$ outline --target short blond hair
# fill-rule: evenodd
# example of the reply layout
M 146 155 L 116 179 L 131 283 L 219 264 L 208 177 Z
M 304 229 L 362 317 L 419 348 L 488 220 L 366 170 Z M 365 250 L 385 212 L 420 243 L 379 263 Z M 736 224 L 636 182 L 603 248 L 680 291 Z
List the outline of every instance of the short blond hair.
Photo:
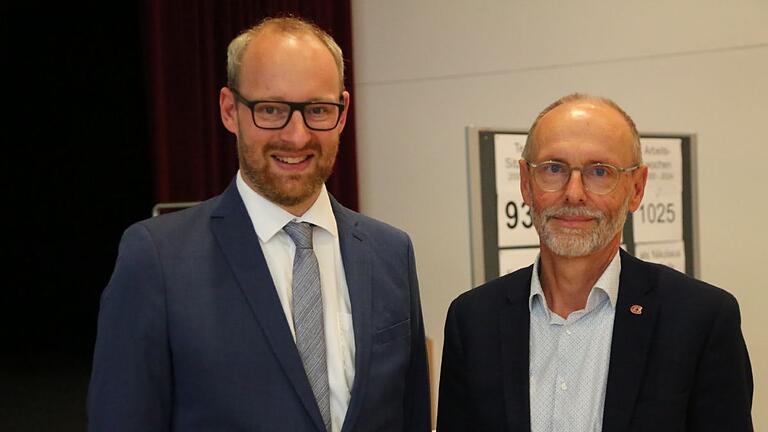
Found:
M 296 35 L 312 35 L 322 42 L 331 53 L 338 68 L 340 89 L 344 91 L 344 63 L 342 50 L 332 37 L 326 32 L 313 23 L 297 17 L 290 16 L 286 17 L 266 18 L 256 25 L 242 32 L 230 42 L 227 51 L 227 86 L 233 89 L 237 89 L 239 82 L 242 59 L 246 49 L 251 40 L 266 31 Z

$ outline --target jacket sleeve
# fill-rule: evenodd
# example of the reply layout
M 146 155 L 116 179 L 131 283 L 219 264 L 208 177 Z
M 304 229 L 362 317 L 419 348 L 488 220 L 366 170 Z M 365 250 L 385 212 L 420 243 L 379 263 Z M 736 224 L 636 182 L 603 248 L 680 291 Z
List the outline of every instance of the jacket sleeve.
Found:
M 729 295 L 721 305 L 709 333 L 707 342 L 700 359 L 692 392 L 689 416 L 689 431 L 752 431 L 751 407 L 752 403 L 753 383 L 750 361 L 740 326 L 740 316 L 738 304 L 733 296 Z
M 411 357 L 406 379 L 406 385 L 404 403 L 404 431 L 422 432 L 431 430 L 431 413 L 429 371 L 425 339 L 425 332 L 421 307 L 419 289 L 413 247 L 409 239 L 408 244 L 408 256 L 411 314 Z
M 136 224 L 126 230 L 121 241 L 117 263 L 109 284 L 102 293 L 92 371 L 88 397 L 88 418 L 90 431 L 167 431 L 170 427 L 172 373 L 166 319 L 166 308 L 162 266 L 150 233 L 142 224 Z
M 441 432 L 462 431 L 469 431 L 474 429 L 470 411 L 472 404 L 468 397 L 470 393 L 467 384 L 467 377 L 464 362 L 464 355 L 457 317 L 457 304 L 455 299 L 449 309 L 445 325 L 445 332 L 441 368 L 437 425 L 437 430 Z

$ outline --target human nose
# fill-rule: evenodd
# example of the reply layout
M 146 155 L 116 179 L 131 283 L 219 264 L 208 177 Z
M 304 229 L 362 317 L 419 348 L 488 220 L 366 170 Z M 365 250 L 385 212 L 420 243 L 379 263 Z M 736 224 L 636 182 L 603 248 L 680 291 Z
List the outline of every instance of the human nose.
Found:
M 305 123 L 301 111 L 296 110 L 291 113 L 291 117 L 285 127 L 281 131 L 281 138 L 286 141 L 304 144 L 311 139 L 310 132 Z
M 586 193 L 581 170 L 576 169 L 572 169 L 568 181 L 565 186 L 565 198 L 568 203 L 583 203 L 586 198 Z

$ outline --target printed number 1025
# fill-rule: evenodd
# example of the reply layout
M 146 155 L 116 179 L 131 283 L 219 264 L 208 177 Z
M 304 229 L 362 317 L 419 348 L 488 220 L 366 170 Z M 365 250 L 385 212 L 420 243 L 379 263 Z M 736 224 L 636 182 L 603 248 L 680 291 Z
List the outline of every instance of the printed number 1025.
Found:
M 642 223 L 659 224 L 672 223 L 676 221 L 676 211 L 674 203 L 644 203 L 638 209 L 637 213 Z

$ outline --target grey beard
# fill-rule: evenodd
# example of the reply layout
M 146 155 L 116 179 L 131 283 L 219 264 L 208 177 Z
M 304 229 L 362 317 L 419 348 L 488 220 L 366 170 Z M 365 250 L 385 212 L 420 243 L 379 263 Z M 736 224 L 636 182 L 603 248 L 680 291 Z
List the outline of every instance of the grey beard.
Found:
M 602 212 L 598 210 L 585 207 L 563 206 L 548 208 L 541 212 L 534 208 L 531 208 L 535 226 L 543 243 L 558 256 L 571 257 L 585 256 L 595 252 L 606 246 L 623 227 L 627 216 L 629 197 L 627 197 L 618 212 L 616 217 L 612 219 Z M 565 228 L 554 229 L 549 222 L 553 217 L 564 215 L 591 217 L 596 220 L 598 226 L 587 232 L 581 230 Z

